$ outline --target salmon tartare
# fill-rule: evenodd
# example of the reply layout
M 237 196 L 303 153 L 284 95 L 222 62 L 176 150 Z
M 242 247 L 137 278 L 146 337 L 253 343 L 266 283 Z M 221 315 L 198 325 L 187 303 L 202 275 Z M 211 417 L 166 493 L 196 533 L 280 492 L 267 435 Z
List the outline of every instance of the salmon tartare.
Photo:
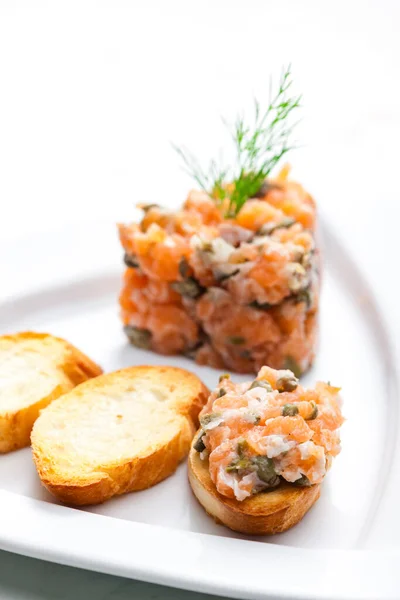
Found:
M 201 189 L 191 191 L 180 210 L 172 211 L 157 204 L 140 205 L 144 213 L 140 223 L 122 224 L 119 229 L 126 268 L 120 302 L 122 319 L 126 334 L 132 344 L 164 354 L 183 354 L 194 359 L 197 363 L 244 373 L 255 373 L 265 364 L 277 369 L 290 369 L 298 376 L 311 366 L 315 350 L 319 293 L 319 253 L 315 243 L 316 211 L 314 200 L 300 184 L 289 179 L 286 165 L 274 178 L 270 172 L 290 149 L 287 138 L 291 129 L 286 123 L 289 113 L 299 106 L 299 98 L 290 98 L 287 93 L 291 84 L 289 70 L 283 74 L 278 91 L 263 114 L 257 101 L 252 128 L 239 118 L 233 132 L 239 162 L 234 169 L 218 169 L 214 160 L 208 173 L 203 172 L 191 155 L 178 150 Z
M 221 495 L 241 501 L 256 493 L 275 488 L 284 482 L 298 486 L 309 486 L 321 483 L 334 458 L 340 451 L 339 429 L 344 420 L 341 411 L 340 388 L 319 381 L 313 389 L 304 389 L 290 370 L 274 370 L 268 367 L 262 367 L 254 381 L 235 384 L 228 375 L 222 376 L 216 389 L 212 392 L 206 405 L 200 413 L 201 429 L 194 442 L 194 447 L 203 461 L 207 461 L 211 479 Z

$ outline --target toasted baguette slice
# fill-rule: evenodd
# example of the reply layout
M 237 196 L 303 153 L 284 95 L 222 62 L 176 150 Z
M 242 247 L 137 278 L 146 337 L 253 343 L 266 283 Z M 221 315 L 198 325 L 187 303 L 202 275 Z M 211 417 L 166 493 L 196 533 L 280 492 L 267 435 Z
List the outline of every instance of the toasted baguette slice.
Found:
M 210 477 L 207 460 L 201 460 L 198 452 L 192 448 L 189 455 L 188 464 L 189 481 L 195 496 L 208 514 L 214 518 L 216 522 L 225 525 L 236 532 L 255 535 L 267 535 L 279 533 L 287 530 L 299 522 L 320 496 L 320 486 L 316 485 L 309 487 L 297 487 L 283 484 L 276 489 L 271 491 L 254 495 L 241 502 L 219 494 Z
M 8 452 L 29 445 L 32 427 L 39 414 L 40 410 L 62 394 L 68 392 L 78 384 L 102 373 L 101 368 L 73 346 L 64 340 L 47 334 L 26 332 L 13 335 L 0 336 L 0 453 Z
M 187 454 L 197 425 L 197 417 L 208 396 L 208 390 L 194 374 L 178 368 L 142 366 L 128 368 L 96 378 L 79 386 L 49 406 L 36 421 L 32 434 L 32 445 L 34 461 L 41 480 L 48 490 L 64 503 L 75 505 L 84 505 L 101 503 L 112 496 L 150 487 L 169 476 Z

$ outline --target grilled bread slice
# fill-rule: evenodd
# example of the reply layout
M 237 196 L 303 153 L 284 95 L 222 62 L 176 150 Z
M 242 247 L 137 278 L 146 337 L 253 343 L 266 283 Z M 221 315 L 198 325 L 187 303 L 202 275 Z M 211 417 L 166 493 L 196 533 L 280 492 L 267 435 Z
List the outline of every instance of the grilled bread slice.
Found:
M 76 348 L 64 340 L 47 334 L 26 332 L 13 335 L 0 336 L 0 453 L 8 452 L 29 445 L 32 427 L 39 414 L 40 410 L 64 393 L 68 392 L 78 384 L 102 373 L 102 369 Z
M 267 492 L 256 494 L 240 502 L 219 494 L 210 477 L 207 460 L 201 460 L 199 453 L 191 447 L 188 462 L 189 481 L 194 494 L 207 513 L 214 518 L 216 522 L 223 524 L 233 530 L 242 533 L 256 535 L 267 535 L 279 533 L 287 530 L 299 522 L 320 496 L 320 485 L 315 485 L 308 487 L 298 487 L 288 484 L 283 484 L 277 488 Z
M 100 503 L 115 495 L 147 488 L 168 477 L 188 453 L 197 424 L 197 417 L 209 394 L 208 390 L 195 375 L 182 369 L 170 367 L 138 366 L 107 374 L 82 384 L 49 406 L 36 421 L 32 434 L 32 445 L 34 461 L 40 478 L 45 487 L 62 502 L 73 505 L 84 505 Z

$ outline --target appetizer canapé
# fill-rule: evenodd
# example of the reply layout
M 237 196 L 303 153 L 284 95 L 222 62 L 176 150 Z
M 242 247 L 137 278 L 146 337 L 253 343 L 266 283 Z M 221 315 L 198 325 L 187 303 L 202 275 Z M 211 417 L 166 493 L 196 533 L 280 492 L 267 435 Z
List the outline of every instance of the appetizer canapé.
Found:
M 203 190 L 190 192 L 181 210 L 173 212 L 156 205 L 142 206 L 145 215 L 139 224 L 120 225 L 120 238 L 125 251 L 126 270 L 120 301 L 122 318 L 128 338 L 135 345 L 166 354 L 182 353 L 193 358 L 199 363 L 241 372 L 256 372 L 264 363 L 276 368 L 290 368 L 298 375 L 308 369 L 313 359 L 316 334 L 319 289 L 318 272 L 318 255 L 315 245 L 315 205 L 309 194 L 297 183 L 288 180 L 288 170 L 285 166 L 274 179 L 269 172 L 288 150 L 286 117 L 298 106 L 298 98 L 287 98 L 290 79 L 287 71 L 283 76 L 278 93 L 263 115 L 256 103 L 256 122 L 253 131 L 239 119 L 235 127 L 234 136 L 238 151 L 239 166 L 228 176 L 226 169 L 217 170 L 214 162 L 208 175 L 202 172 L 190 154 L 180 151 Z
M 343 422 L 340 406 L 339 388 L 318 381 L 314 389 L 304 389 L 290 370 L 277 371 L 263 366 L 254 382 L 234 384 L 228 376 L 223 376 L 200 414 L 201 428 L 195 438 L 189 461 L 190 480 L 196 496 L 210 514 L 234 529 L 254 533 L 272 533 L 286 529 L 296 523 L 319 496 L 319 485 L 323 480 L 334 456 L 340 452 L 339 428 Z M 289 515 L 282 510 L 289 508 Z M 261 515 L 265 520 L 260 523 Z

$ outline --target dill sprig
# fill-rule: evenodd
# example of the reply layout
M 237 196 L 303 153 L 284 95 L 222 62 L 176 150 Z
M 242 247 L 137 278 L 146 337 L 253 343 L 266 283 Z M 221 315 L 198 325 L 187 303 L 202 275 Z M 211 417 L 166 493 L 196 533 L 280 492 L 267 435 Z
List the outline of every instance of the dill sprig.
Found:
M 294 148 L 289 141 L 290 136 L 296 123 L 290 124 L 290 117 L 293 111 L 300 106 L 301 96 L 291 96 L 290 91 L 292 84 L 290 64 L 282 73 L 277 91 L 273 95 L 271 82 L 268 106 L 263 112 L 260 104 L 255 98 L 254 103 L 254 115 L 252 123 L 247 123 L 243 115 L 239 116 L 231 127 L 223 118 L 224 125 L 228 127 L 235 146 L 236 156 L 236 163 L 231 168 L 222 166 L 222 161 L 212 160 L 207 170 L 203 169 L 197 159 L 187 149 L 173 146 L 183 160 L 185 171 L 196 181 L 198 185 L 219 203 L 227 204 L 227 216 L 233 216 L 237 214 L 246 201 L 256 195 L 264 181 L 284 155 Z

